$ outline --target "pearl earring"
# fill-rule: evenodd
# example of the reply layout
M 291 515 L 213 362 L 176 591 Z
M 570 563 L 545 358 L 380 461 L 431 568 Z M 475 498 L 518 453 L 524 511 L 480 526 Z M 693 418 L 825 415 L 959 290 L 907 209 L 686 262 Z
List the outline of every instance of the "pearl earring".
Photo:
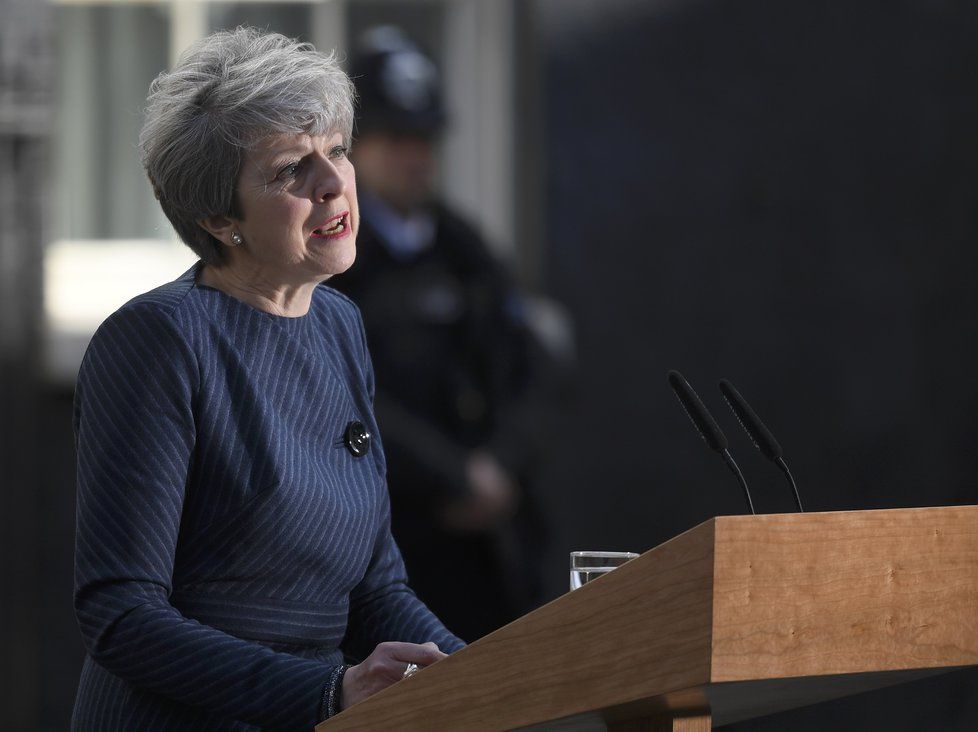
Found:
M 232 244 L 236 246 L 240 246 L 243 242 L 242 236 L 237 232 L 233 232 L 230 237 Z

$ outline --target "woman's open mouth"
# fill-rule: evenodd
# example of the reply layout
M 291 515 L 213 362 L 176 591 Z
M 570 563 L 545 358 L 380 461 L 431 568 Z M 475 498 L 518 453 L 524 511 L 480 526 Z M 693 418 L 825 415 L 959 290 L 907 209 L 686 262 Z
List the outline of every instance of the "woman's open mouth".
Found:
M 327 239 L 340 238 L 349 233 L 349 211 L 344 212 L 331 218 L 312 231 L 312 236 L 316 238 L 323 238 Z

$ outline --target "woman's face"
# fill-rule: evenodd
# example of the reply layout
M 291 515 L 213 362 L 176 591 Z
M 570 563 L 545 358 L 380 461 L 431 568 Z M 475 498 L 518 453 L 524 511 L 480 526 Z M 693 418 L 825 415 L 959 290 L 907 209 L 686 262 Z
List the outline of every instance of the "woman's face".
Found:
M 266 138 L 246 153 L 236 192 L 240 215 L 234 224 L 244 240 L 242 246 L 230 249 L 228 263 L 258 273 L 265 279 L 282 284 L 300 284 L 322 281 L 349 268 L 355 260 L 355 241 L 359 223 L 354 169 L 342 133 L 319 136 L 300 134 L 280 134 Z

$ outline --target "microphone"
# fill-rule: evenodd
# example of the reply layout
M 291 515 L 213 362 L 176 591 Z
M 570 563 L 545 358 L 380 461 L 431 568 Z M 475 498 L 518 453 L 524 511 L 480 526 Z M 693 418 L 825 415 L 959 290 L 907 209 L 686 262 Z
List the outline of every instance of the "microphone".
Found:
M 755 445 L 766 458 L 776 464 L 785 474 L 792 488 L 799 512 L 804 512 L 797 486 L 786 463 L 783 458 L 783 450 L 773 435 L 760 419 L 742 396 L 727 379 L 720 379 L 719 387 L 726 401 L 741 425 L 751 438 Z
M 740 469 L 729 452 L 726 437 L 696 393 L 685 379 L 678 371 L 670 370 L 668 374 L 668 381 L 687 414 L 709 447 L 716 452 L 720 453 L 726 463 L 735 474 L 744 492 L 751 515 L 755 512 L 747 483 Z

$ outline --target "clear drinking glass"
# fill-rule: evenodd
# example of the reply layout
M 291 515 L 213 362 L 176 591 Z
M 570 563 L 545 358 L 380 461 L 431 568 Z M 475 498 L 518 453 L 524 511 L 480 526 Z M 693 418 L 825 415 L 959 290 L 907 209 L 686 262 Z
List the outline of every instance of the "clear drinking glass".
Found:
M 575 551 L 570 553 L 570 590 L 576 590 L 588 582 L 597 578 L 633 559 L 637 558 L 639 554 L 628 552 L 600 551 Z

